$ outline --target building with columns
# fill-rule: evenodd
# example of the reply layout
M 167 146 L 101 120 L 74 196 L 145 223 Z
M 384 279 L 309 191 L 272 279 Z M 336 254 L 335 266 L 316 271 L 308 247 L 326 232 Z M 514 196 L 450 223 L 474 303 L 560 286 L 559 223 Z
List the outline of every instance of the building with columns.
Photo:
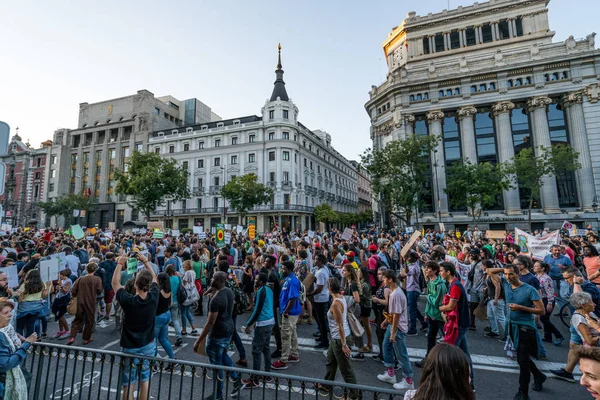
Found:
M 167 227 L 174 229 L 181 229 L 199 225 L 207 228 L 223 221 L 232 224 L 238 224 L 238 215 L 220 195 L 221 187 L 233 177 L 251 173 L 256 174 L 260 182 L 273 188 L 275 193 L 270 203 L 258 206 L 249 212 L 247 216 L 256 218 L 258 231 L 272 230 L 276 225 L 284 229 L 315 229 L 314 207 L 324 202 L 328 203 L 337 211 L 344 213 L 356 213 L 358 205 L 356 167 L 332 147 L 330 134 L 320 130 L 311 130 L 298 121 L 299 110 L 288 95 L 284 83 L 280 49 L 279 57 L 276 69 L 276 78 L 271 96 L 262 107 L 260 116 L 253 115 L 206 123 L 189 125 L 170 129 L 156 129 L 149 137 L 148 150 L 174 159 L 189 171 L 189 186 L 192 192 L 192 198 L 176 203 L 169 202 L 155 212 L 151 219 L 164 220 Z
M 433 228 L 440 217 L 447 229 L 464 229 L 472 220 L 465 210 L 451 208 L 446 192 L 447 167 L 457 160 L 498 163 L 508 161 L 524 147 L 547 147 L 560 143 L 568 144 L 579 153 L 580 170 L 544 178 L 540 204 L 534 204 L 533 229 L 559 227 L 564 220 L 597 226 L 600 181 L 600 52 L 595 47 L 595 32 L 582 39 L 570 37 L 562 42 L 553 42 L 554 33 L 549 26 L 547 0 L 492 0 L 420 17 L 411 11 L 400 26 L 394 28 L 382 45 L 388 66 L 387 81 L 372 87 L 366 109 L 372 121 L 371 132 L 374 148 L 381 148 L 393 140 L 402 140 L 409 135 L 438 135 L 442 138 L 431 155 L 431 182 L 419 211 L 424 226 Z M 527 225 L 527 202 L 522 187 L 504 191 L 493 208 L 485 211 L 480 224 L 480 228 L 500 230 Z
M 115 169 L 123 169 L 128 158 L 133 151 L 146 151 L 150 134 L 156 130 L 176 128 L 184 125 L 185 121 L 196 123 L 202 123 L 220 119 L 210 108 L 196 99 L 180 101 L 170 96 L 157 98 L 147 90 L 140 90 L 136 94 L 90 104 L 80 103 L 78 126 L 74 129 L 60 129 L 55 132 L 48 153 L 48 161 L 45 165 L 45 196 L 49 200 L 68 194 L 84 194 L 92 199 L 92 209 L 79 219 L 80 225 L 108 227 L 108 222 L 115 222 L 118 228 L 126 221 L 142 221 L 144 217 L 127 205 L 125 197 L 115 194 L 116 182 L 114 174 Z M 63 225 L 62 217 L 46 218 L 45 226 Z
M 370 176 L 367 170 L 363 167 L 362 167 L 358 161 L 352 160 L 351 163 L 356 169 L 357 185 L 358 213 L 372 211 L 372 202 L 373 200 L 371 186 L 371 181 Z

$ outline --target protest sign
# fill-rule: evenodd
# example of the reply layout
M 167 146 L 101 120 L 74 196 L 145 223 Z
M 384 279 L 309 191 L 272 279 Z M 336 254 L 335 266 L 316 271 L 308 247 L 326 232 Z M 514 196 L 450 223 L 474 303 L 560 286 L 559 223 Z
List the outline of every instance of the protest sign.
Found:
M 544 259 L 545 256 L 549 254 L 552 246 L 559 243 L 560 237 L 559 231 L 553 231 L 546 235 L 539 237 L 535 237 L 520 229 L 515 227 L 515 233 L 516 243 L 521 247 L 521 255 L 530 256 L 535 259 Z
M 0 268 L 0 273 L 4 273 L 7 276 L 8 280 L 8 286 L 11 288 L 15 288 L 19 286 L 18 270 L 16 265 L 14 264 L 8 267 Z
M 199 239 L 206 239 L 206 233 L 203 231 L 199 233 L 198 236 Z
M 157 229 L 161 231 L 164 231 L 164 223 L 161 221 L 149 221 L 151 222 L 147 222 L 147 229 L 153 231 Z
M 58 261 L 59 267 L 59 271 L 61 271 L 67 267 L 66 253 L 64 252 L 60 252 L 62 253 L 55 253 L 55 254 L 48 256 L 52 259 L 55 259 L 55 257 Z
M 171 233 L 172 236 L 175 237 L 179 237 L 180 235 L 180 230 L 172 230 Z
M 402 257 L 405 257 L 408 252 L 416 242 L 419 237 L 421 236 L 421 232 L 419 231 L 415 231 L 409 240 L 403 247 L 401 250 L 401 253 L 400 253 Z
M 229 232 L 225 232 L 224 236 L 224 240 L 225 244 L 231 244 L 231 233 Z
M 230 224 L 225 224 L 224 227 L 225 230 L 230 230 L 232 229 L 232 225 Z
M 87 236 L 86 239 L 88 241 L 92 241 L 94 240 L 94 236 Z
M 75 239 L 79 240 L 83 238 L 84 236 L 84 232 L 81 226 L 79 225 L 75 225 L 71 226 L 71 233 Z
M 108 225 L 108 229 L 112 231 L 116 230 L 116 222 L 109 222 Z
M 564 221 L 562 226 L 561 229 L 564 229 L 568 231 L 569 232 L 569 236 L 576 236 L 577 234 L 577 229 L 576 224 L 572 223 L 568 221 Z
M 164 233 L 163 232 L 159 230 L 155 230 L 153 233 L 153 238 L 162 239 L 164 235 Z
M 314 231 L 309 230 L 308 233 L 308 237 L 312 239 L 314 237 L 315 233 Z
M 352 238 L 353 230 L 349 228 L 345 228 L 345 229 L 341 237 L 343 241 L 348 241 Z
M 105 237 L 108 238 L 112 238 L 113 236 L 113 232 L 111 231 L 105 231 L 104 234 Z
M 198 235 L 204 232 L 202 226 L 193 226 L 193 232 L 194 234 L 198 234 Z
M 254 239 L 256 236 L 255 226 L 254 225 L 250 225 L 248 228 L 248 236 L 252 239 Z
M 490 239 L 502 240 L 505 239 L 505 231 L 495 230 L 489 230 L 485 232 L 485 236 Z
M 243 226 L 239 225 L 237 225 L 236 228 L 236 232 L 238 233 L 242 233 L 243 229 L 244 229 Z
M 225 246 L 225 238 L 224 225 L 222 224 L 216 224 L 216 245 L 219 249 L 220 248 Z
M 138 259 L 133 257 L 127 260 L 127 273 L 130 274 L 137 272 L 138 268 Z
M 41 260 L 39 266 L 40 273 L 42 282 L 47 282 L 59 279 L 59 258 L 51 258 L 47 260 Z

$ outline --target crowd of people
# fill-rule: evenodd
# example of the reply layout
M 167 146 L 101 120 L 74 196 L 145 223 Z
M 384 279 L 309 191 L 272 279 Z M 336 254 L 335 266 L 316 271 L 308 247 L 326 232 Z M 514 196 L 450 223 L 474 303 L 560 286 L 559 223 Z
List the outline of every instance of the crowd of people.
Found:
M 534 361 L 547 359 L 547 345 L 561 346 L 566 339 L 553 322 L 553 309 L 568 303 L 571 316 L 569 356 L 563 369 L 550 371 L 557 378 L 575 383 L 573 372 L 580 360 L 586 388 L 595 396 L 600 328 L 600 242 L 592 231 L 581 237 L 564 237 L 542 261 L 526 256 L 509 231 L 503 239 L 489 239 L 477 227 L 463 232 L 423 232 L 416 242 L 410 242 L 412 234 L 405 232 L 354 231 L 350 239 L 342 239 L 342 232 L 269 232 L 254 238 L 234 233 L 230 243 L 219 247 L 213 235 L 201 240 L 194 234 L 156 238 L 140 234 L 98 231 L 93 237 L 77 241 L 61 230 L 19 231 L 6 235 L 0 245 L 0 333 L 0 380 L 1 390 L 17 392 L 27 385 L 29 372 L 20 367 L 31 344 L 40 340 L 65 340 L 71 346 L 82 331 L 82 345 L 92 343 L 94 326 L 114 317 L 123 353 L 156 357 L 159 343 L 171 360 L 175 359 L 173 346 L 182 346 L 184 335 L 197 336 L 193 350 L 206 356 L 213 365 L 250 367 L 240 333 L 252 334 L 252 372 L 246 380 L 232 371 L 232 396 L 272 381 L 259 371 L 285 370 L 301 360 L 298 346 L 297 325 L 314 325 L 315 347 L 327 353 L 325 380 L 335 381 L 338 369 L 346 383 L 359 383 L 353 364 L 369 358 L 384 365 L 377 379 L 406 394 L 404 399 L 447 398 L 439 394 L 452 387 L 455 399 L 475 399 L 475 376 L 469 351 L 467 331 L 479 331 L 515 358 L 520 368 L 517 399 L 529 399 L 529 390 L 541 391 L 546 378 Z M 158 365 L 145 361 L 123 369 L 124 398 L 133 398 L 132 385 L 140 383 L 140 398 L 148 398 L 148 381 Z M 410 361 L 405 338 L 424 334 L 427 356 L 414 364 Z M 61 253 L 62 268 L 58 277 L 43 283 L 40 263 Z M 223 371 L 219 370 L 219 379 L 211 399 L 223 398 Z M 47 333 L 50 316 L 58 323 L 58 331 L 49 338 Z M 8 285 L 11 266 L 16 265 L 18 286 Z M 197 328 L 193 317 L 207 315 L 203 329 Z M 419 385 L 415 385 L 413 367 L 423 368 Z M 333 389 L 330 385 L 316 385 L 314 389 L 325 395 Z M 174 344 L 168 339 L 168 327 L 172 324 L 176 335 Z M 237 349 L 238 358 L 234 363 L 227 350 Z M 353 400 L 361 395 L 352 389 L 346 395 Z M 75 316 L 70 328 L 65 317 L 68 312 Z M 270 338 L 274 335 L 276 348 L 272 352 Z M 164 367 L 172 370 L 175 360 Z

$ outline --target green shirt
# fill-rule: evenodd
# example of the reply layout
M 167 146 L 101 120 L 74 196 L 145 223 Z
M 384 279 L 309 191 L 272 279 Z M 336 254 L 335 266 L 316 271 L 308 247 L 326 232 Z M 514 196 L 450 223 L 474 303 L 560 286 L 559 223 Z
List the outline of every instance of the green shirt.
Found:
M 202 284 L 205 285 L 206 283 L 206 279 L 204 276 L 203 271 L 205 267 L 205 263 L 201 262 L 202 261 L 192 262 L 194 273 L 195 271 L 196 279 L 200 279 L 202 280 Z
M 427 288 L 427 302 L 425 310 L 426 317 L 432 318 L 439 321 L 443 321 L 443 318 L 439 308 L 442 304 L 445 295 L 448 291 L 445 280 L 440 276 L 439 276 L 428 283 Z

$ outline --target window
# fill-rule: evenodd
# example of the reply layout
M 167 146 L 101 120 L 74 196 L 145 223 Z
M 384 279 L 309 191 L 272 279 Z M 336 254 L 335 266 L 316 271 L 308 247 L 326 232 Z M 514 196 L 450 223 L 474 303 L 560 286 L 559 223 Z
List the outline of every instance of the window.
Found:
M 304 167 L 307 167 L 307 159 L 304 159 Z
M 136 143 L 135 146 L 135 151 L 136 151 L 140 153 L 143 151 L 143 144 L 141 143 Z
M 40 172 L 36 172 L 35 175 L 35 180 L 39 180 L 40 178 Z
M 198 160 L 197 161 L 197 168 L 204 168 L 204 159 L 200 159 Z
M 290 180 L 289 177 L 289 173 L 288 171 L 284 171 L 283 174 L 283 179 L 284 181 L 288 181 Z
M 564 111 L 556 104 L 549 105 L 547 115 L 551 141 L 552 144 L 569 144 L 569 139 L 566 120 Z M 556 178 L 560 207 L 577 207 L 577 190 L 574 173 L 562 171 L 556 174 Z
M 154 108 L 154 115 L 159 115 L 160 113 L 160 112 L 159 108 Z
M 190 144 L 186 143 L 185 142 L 183 150 L 185 151 L 189 151 L 189 145 Z
M 214 184 L 215 186 L 219 186 L 220 182 L 220 178 L 221 177 L 217 176 L 213 178 Z
M 189 165 L 189 162 L 187 161 L 183 161 L 182 166 L 183 169 L 187 171 L 189 168 L 188 169 Z
M 154 153 L 157 155 L 161 154 L 160 153 L 160 149 L 161 148 L 157 147 L 154 149 Z
M 309 151 L 312 151 L 312 144 L 309 144 Z
M 466 30 L 466 34 L 467 46 L 477 45 L 476 44 L 476 40 L 475 31 L 474 27 L 468 27 Z
M 171 145 L 170 147 L 169 145 L 169 153 L 174 153 L 175 151 L 175 146 Z
M 218 157 L 214 158 L 214 166 L 220 166 L 220 159 L 221 158 Z
M 518 17 L 515 22 L 516 22 L 516 27 L 517 29 L 516 36 L 523 36 L 523 28 L 522 17 Z
M 283 139 L 285 140 L 289 140 L 289 132 L 283 132 Z
M 287 110 L 283 110 L 283 119 L 289 119 L 289 111 Z
M 479 91 L 486 91 L 487 89 L 487 85 L 485 84 L 480 84 L 479 87 Z
M 204 149 L 204 143 L 205 142 L 202 141 L 198 142 L 198 149 Z
M 230 164 L 233 165 L 237 164 L 238 155 L 237 157 L 237 155 L 233 155 L 231 156 L 231 160 Z
M 41 157 L 37 158 L 36 161 L 37 167 L 41 167 L 41 161 L 42 161 Z
M 275 161 L 276 159 L 275 153 L 274 151 L 270 151 L 268 157 L 269 157 L 269 161 Z
M 489 90 L 495 90 L 496 88 L 496 84 L 493 82 L 489 84 Z
M 444 35 L 440 33 L 441 34 L 436 34 L 434 40 L 435 51 L 438 52 L 442 52 L 445 50 L 445 46 L 444 44 L 445 40 L 444 39 Z
M 460 48 L 460 43 L 459 32 L 457 31 L 452 31 L 450 34 L 450 41 L 451 49 L 456 49 Z
M 214 143 L 214 147 L 220 147 L 221 140 L 219 139 L 215 139 Z
M 250 143 L 254 143 L 255 141 L 255 135 L 251 134 L 253 135 L 249 135 L 249 139 L 248 142 Z
M 238 138 L 236 137 L 232 137 L 231 140 L 231 145 L 237 145 Z
M 55 187 L 54 183 L 49 183 L 48 187 L 49 192 L 53 192 L 54 191 L 54 187 Z
M 294 155 L 294 160 L 295 158 L 294 162 L 297 163 L 298 155 L 296 152 Z
M 481 29 L 482 31 L 482 41 L 483 43 L 487 43 L 492 42 L 492 28 L 490 24 L 484 24 Z
M 256 154 L 252 153 L 248 155 L 248 162 L 250 163 L 254 163 L 255 161 L 255 155 Z
M 509 22 L 507 20 L 503 20 L 498 23 L 499 30 L 500 36 L 499 40 L 500 39 L 505 39 L 509 38 L 509 25 L 508 27 Z
M 428 37 L 424 37 L 423 40 L 423 44 L 424 54 L 430 54 L 431 50 L 430 49 L 429 43 L 429 39 Z
M 274 119 L 274 110 L 269 110 L 269 119 L 272 120 Z
M 270 172 L 269 175 L 269 181 L 271 182 L 275 182 L 276 178 L 275 180 L 275 172 Z
M 199 211 L 202 207 L 202 198 L 198 198 L 197 200 L 196 198 L 196 206 Z
M 269 132 L 268 135 L 268 140 L 274 140 L 275 137 L 275 133 L 273 132 Z
M 198 187 L 201 191 L 204 185 L 203 184 L 203 178 L 198 178 L 197 181 Z
M 313 163 L 314 162 L 310 161 L 310 167 L 311 171 L 313 168 Z
M 50 176 L 51 178 L 55 178 L 56 176 L 56 170 L 51 170 L 50 172 Z
M 320 175 L 321 171 L 321 168 L 319 164 L 317 167 L 318 174 L 319 173 Z
M 51 165 L 54 165 L 56 162 L 56 155 L 52 155 L 51 158 Z
M 289 161 L 290 155 L 291 154 L 287 151 L 283 151 L 283 161 Z
M 218 208 L 219 206 L 219 198 L 217 197 L 216 196 L 213 200 L 213 206 L 214 208 Z

